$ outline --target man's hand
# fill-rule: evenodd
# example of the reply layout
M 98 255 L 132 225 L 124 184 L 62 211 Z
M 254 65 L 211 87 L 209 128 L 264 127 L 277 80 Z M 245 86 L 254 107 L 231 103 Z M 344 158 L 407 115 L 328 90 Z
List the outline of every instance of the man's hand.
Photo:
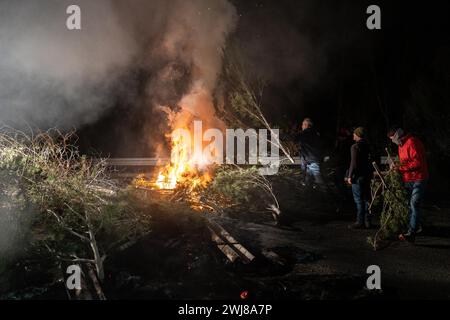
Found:
M 345 178 L 344 180 L 347 184 L 351 185 L 352 183 L 352 179 L 350 178 Z

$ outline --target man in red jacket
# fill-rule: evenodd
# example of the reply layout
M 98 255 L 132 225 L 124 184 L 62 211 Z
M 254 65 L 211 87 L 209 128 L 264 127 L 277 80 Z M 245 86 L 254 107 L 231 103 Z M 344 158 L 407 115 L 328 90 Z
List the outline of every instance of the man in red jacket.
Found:
M 416 233 L 421 232 L 419 206 L 424 197 L 425 189 L 429 176 L 424 145 L 418 138 L 410 134 L 406 134 L 402 128 L 398 127 L 394 127 L 389 131 L 388 136 L 392 142 L 398 145 L 400 165 L 394 167 L 401 172 L 405 186 L 410 195 L 409 206 L 409 215 L 410 219 L 408 232 L 399 236 L 400 240 L 406 240 L 414 242 Z

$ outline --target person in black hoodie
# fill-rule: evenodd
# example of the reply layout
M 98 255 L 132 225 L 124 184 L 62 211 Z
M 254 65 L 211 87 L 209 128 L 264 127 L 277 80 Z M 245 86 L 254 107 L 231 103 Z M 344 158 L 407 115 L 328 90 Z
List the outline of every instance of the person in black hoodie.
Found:
M 313 127 L 313 123 L 311 119 L 307 118 L 303 120 L 302 126 L 302 130 L 299 137 L 300 151 L 301 162 L 302 168 L 306 174 L 306 184 L 311 184 L 312 180 L 318 186 L 322 188 L 324 183 L 321 173 L 320 164 L 323 158 L 322 151 L 322 145 L 320 136 L 318 132 Z
M 373 172 L 371 168 L 370 153 L 370 148 L 368 143 L 365 138 L 365 130 L 363 127 L 359 127 L 354 130 L 353 137 L 356 143 L 351 148 L 351 160 L 350 167 L 347 173 L 346 182 L 352 185 L 352 191 L 357 210 L 357 222 L 348 227 L 352 229 L 357 229 L 370 228 L 370 220 L 368 214 L 368 210 L 370 195 L 370 183 Z

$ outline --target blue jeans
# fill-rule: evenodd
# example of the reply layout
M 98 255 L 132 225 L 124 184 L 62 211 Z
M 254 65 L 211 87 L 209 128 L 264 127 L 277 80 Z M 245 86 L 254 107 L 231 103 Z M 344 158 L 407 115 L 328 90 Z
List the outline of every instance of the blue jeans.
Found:
M 427 182 L 425 179 L 421 181 L 411 182 L 405 182 L 405 188 L 407 189 L 409 197 L 410 197 L 409 202 L 409 232 L 413 232 L 417 231 L 417 228 L 420 222 L 420 209 L 419 207 L 424 197 Z
M 307 184 L 311 184 L 313 182 L 320 186 L 324 184 L 323 178 L 322 177 L 320 168 L 320 164 L 316 162 L 310 162 L 312 163 L 304 164 L 303 166 L 306 173 L 306 182 Z
M 360 224 L 364 224 L 364 223 L 368 217 L 368 212 L 370 193 L 370 187 L 369 183 L 370 179 L 364 177 L 360 177 L 352 182 L 352 191 L 357 210 L 357 222 Z

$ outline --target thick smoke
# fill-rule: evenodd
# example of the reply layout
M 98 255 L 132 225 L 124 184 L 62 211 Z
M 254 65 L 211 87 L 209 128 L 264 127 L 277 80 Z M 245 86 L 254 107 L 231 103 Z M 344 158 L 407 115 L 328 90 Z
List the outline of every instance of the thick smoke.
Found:
M 224 48 L 226 37 L 235 25 L 237 16 L 234 8 L 226 0 L 214 1 L 197 0 L 193 2 L 177 1 L 179 10 L 169 18 L 168 31 L 164 38 L 162 49 L 175 60 L 181 60 L 186 64 L 190 65 L 192 83 L 187 93 L 183 96 L 178 105 L 182 109 L 173 126 L 177 127 L 185 125 L 190 116 L 203 120 L 206 126 L 217 127 L 222 127 L 222 123 L 214 116 L 214 109 L 212 95 L 216 85 L 217 78 L 221 70 L 222 62 L 222 52 Z
M 75 127 L 95 120 L 103 110 L 111 105 L 111 89 L 123 70 L 131 60 L 135 51 L 135 42 L 122 26 L 119 18 L 109 1 L 76 1 L 82 9 L 82 31 L 69 31 L 66 27 L 66 9 L 72 2 L 55 0 L 39 1 L 3 0 L 0 4 L 0 116 L 1 122 L 17 127 L 25 124 L 42 128 L 55 126 L 60 127 Z
M 70 31 L 66 29 L 67 7 L 74 2 L 66 0 L 27 1 L 23 0 L 1 0 L 0 5 L 0 123 L 21 128 L 28 125 L 44 129 L 49 127 L 68 128 L 93 123 L 110 108 L 125 101 L 129 108 L 148 109 L 146 117 L 150 121 L 161 116 L 155 106 L 183 107 L 178 104 L 189 90 L 203 99 L 213 91 L 221 65 L 221 54 L 227 37 L 233 30 L 237 20 L 235 9 L 227 0 L 159 0 L 155 1 L 139 0 L 124 1 L 120 0 L 83 0 L 75 2 L 81 7 L 82 30 Z M 207 118 L 212 118 L 212 101 L 209 106 L 201 105 L 193 114 L 203 114 Z M 141 86 L 144 82 L 145 92 L 137 92 L 136 86 Z M 144 74 L 137 82 L 129 79 L 140 77 L 135 73 Z
M 132 108 L 139 105 L 148 108 L 150 116 L 162 113 L 158 106 L 167 106 L 176 112 L 182 111 L 208 118 L 213 116 L 212 95 L 221 66 L 221 55 L 227 36 L 234 28 L 237 16 L 234 8 L 227 0 L 160 0 L 156 1 L 138 0 L 79 0 L 75 3 L 81 7 L 82 30 L 70 31 L 66 29 L 66 9 L 74 1 L 58 0 L 35 1 L 19 0 L 0 0 L 0 122 L 18 128 L 29 126 L 45 129 L 50 127 L 67 128 L 77 128 L 96 121 L 107 109 L 115 106 L 121 98 Z M 0 234 L 7 235 L 0 238 L 0 248 L 11 248 L 13 244 L 7 242 L 14 238 L 14 230 L 7 227 L 14 224 L 0 223 Z M 133 86 L 140 82 L 144 83 L 142 93 Z M 149 130 L 155 130 L 150 119 Z
M 192 124 L 191 120 L 195 118 L 203 120 L 206 126 L 219 127 L 224 126 L 214 115 L 214 109 L 212 96 L 222 65 L 222 54 L 228 37 L 234 30 L 237 20 L 237 14 L 235 8 L 226 0 L 195 0 L 191 1 L 173 0 L 171 1 L 133 1 L 131 9 L 138 8 L 150 14 L 150 16 L 139 15 L 134 18 L 131 25 L 140 45 L 140 67 L 145 70 L 150 76 L 145 85 L 144 109 L 151 110 L 150 117 L 151 125 L 143 129 L 143 136 L 150 137 L 152 146 L 160 146 L 159 142 L 166 142 L 164 134 L 170 133 L 175 127 L 186 127 Z M 123 16 L 127 17 L 130 13 L 130 5 L 117 1 L 117 7 Z M 161 151 L 156 153 L 161 156 L 169 150 L 163 146 Z M 168 110 L 173 113 L 166 118 L 161 110 Z M 167 121 L 158 121 L 162 117 Z

